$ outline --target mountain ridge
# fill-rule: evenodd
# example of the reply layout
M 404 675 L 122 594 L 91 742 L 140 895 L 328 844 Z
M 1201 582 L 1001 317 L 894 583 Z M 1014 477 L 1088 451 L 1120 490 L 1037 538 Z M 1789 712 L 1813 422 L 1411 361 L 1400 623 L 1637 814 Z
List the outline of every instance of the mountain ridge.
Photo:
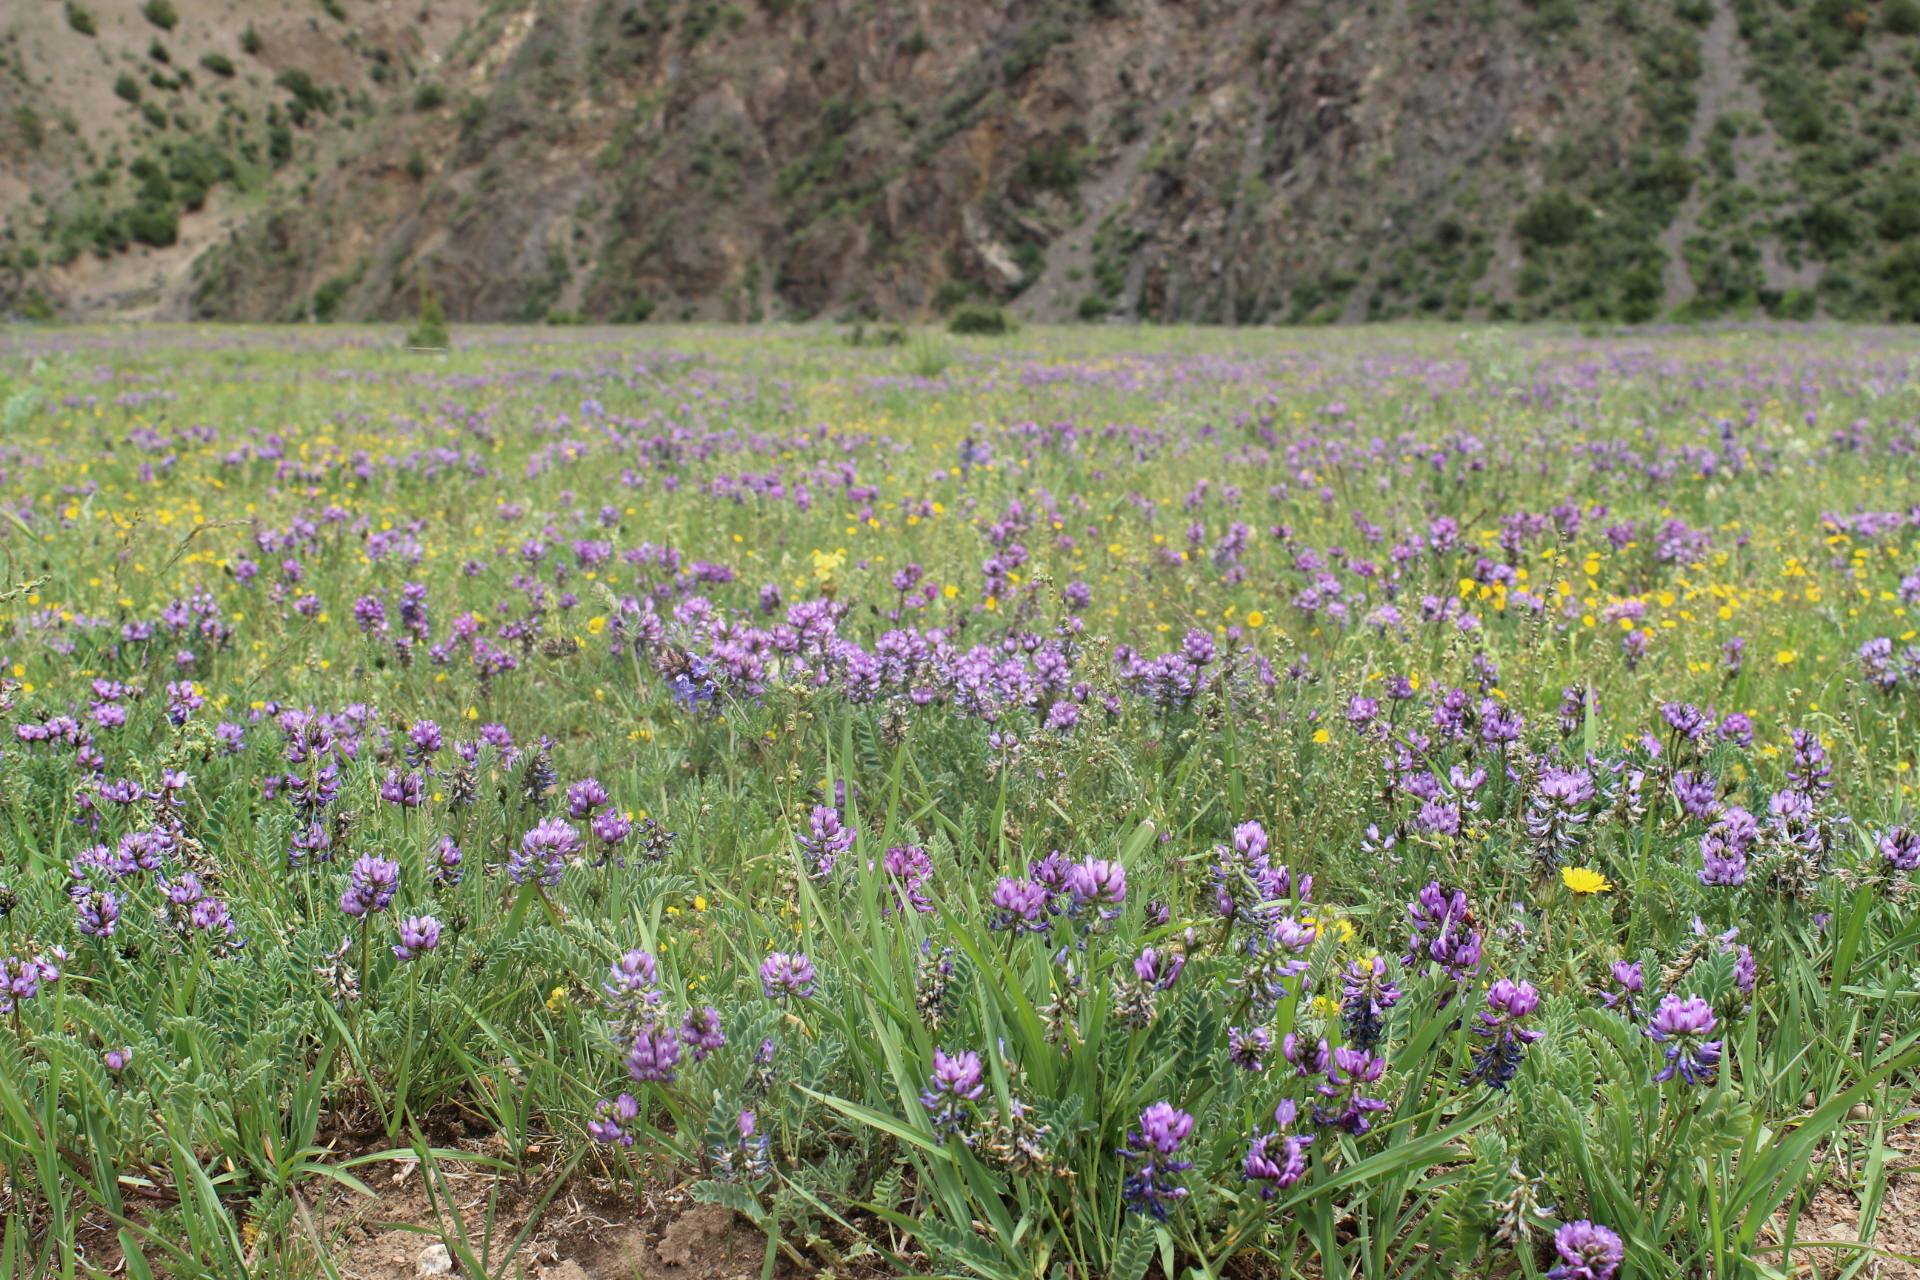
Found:
M 0 27 L 0 162 L 25 179 L 0 180 L 0 308 L 75 318 L 399 319 L 431 288 L 454 320 L 931 318 L 966 300 L 1004 305 L 1025 319 L 1329 322 L 1410 317 L 1633 320 L 1731 315 L 1920 320 L 1919 4 L 1914 0 L 1621 0 L 1586 6 L 1567 0 L 1368 0 L 1348 6 L 1099 0 L 947 5 L 856 0 L 542 0 L 399 5 L 380 0 L 130 0 L 76 30 L 76 4 L 36 2 Z

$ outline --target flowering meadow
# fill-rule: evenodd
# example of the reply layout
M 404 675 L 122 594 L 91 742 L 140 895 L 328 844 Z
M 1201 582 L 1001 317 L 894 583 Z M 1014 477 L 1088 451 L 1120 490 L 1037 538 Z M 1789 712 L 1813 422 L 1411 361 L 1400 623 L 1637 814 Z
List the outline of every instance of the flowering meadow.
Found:
M 755 1274 L 1062 1280 L 1309 1276 L 1709 1277 L 1870 1274 L 1920 1069 L 1920 822 L 1913 791 L 1920 671 L 1920 344 L 1910 334 L 1062 331 L 855 347 L 830 331 L 631 330 L 460 333 L 449 355 L 410 353 L 386 331 L 26 332 L 0 363 L 0 787 L 5 1020 L 0 1029 L 0 1263 L 9 1274 L 341 1275 L 320 1204 L 412 1168 L 434 1198 L 478 1173 L 550 1206 L 563 1193 L 634 1205 L 666 1189 L 752 1223 Z M 461 1275 L 512 1275 L 517 1238 L 459 1226 L 443 1241 Z M 1809 1232 L 1809 1207 L 1838 1197 L 1849 1226 Z

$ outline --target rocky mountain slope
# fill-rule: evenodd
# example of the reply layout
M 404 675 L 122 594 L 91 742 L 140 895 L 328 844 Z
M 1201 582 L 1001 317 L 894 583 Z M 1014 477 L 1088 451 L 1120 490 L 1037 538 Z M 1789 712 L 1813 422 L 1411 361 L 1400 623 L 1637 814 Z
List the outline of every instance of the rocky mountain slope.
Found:
M 17 0 L 0 23 L 0 306 L 28 313 L 263 320 L 406 317 L 430 287 L 456 320 L 929 317 L 968 299 L 1001 302 L 1027 318 L 1303 322 L 1414 316 L 1615 319 L 1759 314 L 1920 319 L 1920 0 L 986 0 L 965 6 L 926 0 L 136 0 Z

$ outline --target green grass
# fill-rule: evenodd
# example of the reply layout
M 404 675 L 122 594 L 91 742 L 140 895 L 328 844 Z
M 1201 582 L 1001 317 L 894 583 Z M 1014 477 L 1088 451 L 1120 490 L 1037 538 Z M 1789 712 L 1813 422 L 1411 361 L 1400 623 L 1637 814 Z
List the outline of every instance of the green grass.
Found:
M 1619 1233 L 1629 1276 L 1784 1276 L 1809 1260 L 1802 1219 L 1825 1184 L 1881 1212 L 1918 1064 L 1912 878 L 1879 843 L 1912 822 L 1919 552 L 1913 340 L 1894 330 L 1585 338 L 1564 330 L 1219 331 L 1098 327 L 855 344 L 830 329 L 452 329 L 450 351 L 409 351 L 394 329 L 31 330 L 0 361 L 0 594 L 8 724 L 0 753 L 8 975 L 39 955 L 59 968 L 0 1025 L 0 1158 L 10 1187 L 0 1265 L 15 1274 L 93 1275 L 112 1239 L 134 1275 L 339 1275 L 316 1205 L 369 1191 L 402 1159 L 435 1203 L 487 1172 L 494 1190 L 444 1241 L 466 1274 L 503 1275 L 561 1193 L 630 1211 L 668 1186 L 742 1214 L 766 1236 L 760 1267 L 986 1278 L 1543 1275 L 1560 1225 L 1587 1217 Z M 1430 882 L 1464 891 L 1481 958 L 1454 979 L 1410 935 L 1409 905 Z M 1670 1047 L 1647 1032 L 1663 996 L 1703 1000 L 1721 1050 L 1709 1079 L 1655 1079 Z M 1141 1113 L 1162 1102 L 1194 1116 L 1154 1218 L 1138 1185 Z M 1729 806 L 1757 816 L 1743 886 L 1703 885 L 1701 842 Z M 1021 929 L 1006 929 L 1008 888 L 1073 864 L 1082 878 Z M 341 908 L 365 857 L 396 866 L 393 900 L 362 917 Z M 567 792 L 593 777 L 633 829 L 608 848 Z M 1259 1137 L 1304 1139 L 1297 1180 L 1244 1177 Z M 978 1054 L 976 1088 L 923 1100 L 936 1055 Z M 1377 957 L 1395 989 L 1370 1028 L 1345 977 Z M 652 957 L 651 1002 L 616 999 L 608 968 L 634 948 Z M 1489 1057 L 1496 981 L 1535 993 L 1504 1026 L 1532 1033 Z M 761 965 L 775 952 L 809 959 L 806 994 L 766 994 Z M 540 839 L 568 821 L 581 846 L 541 880 Z M 1643 966 L 1632 1010 L 1603 1003 L 1615 962 Z M 430 914 L 439 944 L 403 961 L 398 922 Z M 726 1042 L 696 1058 L 698 1018 L 711 1005 Z M 1821 1266 L 1867 1275 L 1867 1236 Z M 1558 803 L 1556 770 L 1585 771 L 1590 794 Z M 1229 852 L 1258 823 L 1272 864 Z M 108 892 L 119 910 L 111 937 L 88 935 Z M 1575 894 L 1566 868 L 1604 876 L 1605 892 Z

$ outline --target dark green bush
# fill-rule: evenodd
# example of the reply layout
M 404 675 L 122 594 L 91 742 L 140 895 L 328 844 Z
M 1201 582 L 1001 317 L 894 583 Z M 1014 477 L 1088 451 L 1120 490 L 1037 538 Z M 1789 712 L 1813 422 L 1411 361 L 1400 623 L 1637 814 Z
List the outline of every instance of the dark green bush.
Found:
M 974 294 L 974 287 L 967 282 L 957 278 L 949 277 L 941 282 L 936 288 L 931 300 L 932 307 L 938 314 L 945 315 L 956 307 L 968 301 Z
M 441 302 L 436 294 L 421 275 L 418 285 L 420 301 L 417 322 L 407 335 L 407 343 L 412 348 L 446 349 L 450 344 L 450 332 Z
M 1012 332 L 1015 326 L 1003 308 L 994 305 L 981 303 L 968 303 L 955 308 L 948 318 L 948 331 L 957 335 L 998 336 Z
M 1878 209 L 1875 221 L 1875 232 L 1881 239 L 1889 241 L 1904 241 L 1920 233 L 1920 179 L 1909 178 L 1894 183 L 1878 194 L 1874 202 Z
M 1852 216 L 1843 206 L 1821 200 L 1810 206 L 1801 221 L 1802 234 L 1822 257 L 1831 258 L 1843 253 L 1853 245 L 1856 235 L 1856 231 Z
M 31 105 L 23 104 L 14 109 L 13 120 L 22 142 L 29 151 L 38 151 L 45 141 L 45 128 L 40 116 Z
M 1815 294 L 1808 290 L 1797 288 L 1786 290 L 1774 312 L 1779 318 L 1798 321 L 1812 320 L 1815 316 L 1817 300 Z
M 117 76 L 113 86 L 114 94 L 130 104 L 137 104 L 140 100 L 142 92 L 140 82 L 128 72 L 122 72 Z
M 97 22 L 91 11 L 80 5 L 69 3 L 66 8 L 66 19 L 69 27 L 77 33 L 90 37 L 97 35 Z
M 1556 190 L 1542 193 L 1531 201 L 1516 222 L 1516 233 L 1531 246 L 1552 247 L 1571 243 L 1585 226 L 1590 216 L 1587 207 L 1566 192 Z
M 435 81 L 423 81 L 416 88 L 413 101 L 414 107 L 417 111 L 432 111 L 443 105 L 446 100 L 446 92 L 443 86 Z
M 126 230 L 133 240 L 155 247 L 167 247 L 177 242 L 179 230 L 179 212 L 173 205 L 143 201 L 135 206 L 126 216 Z
M 146 0 L 140 11 L 151 24 L 163 30 L 172 30 L 178 23 L 178 14 L 171 0 Z
M 1790 72 L 1774 76 L 1766 86 L 1767 110 L 1777 130 L 1789 141 L 1806 145 L 1820 142 L 1826 136 L 1827 108 L 1819 90 L 1798 74 Z
M 236 71 L 235 65 L 230 58 L 217 52 L 209 52 L 200 58 L 200 65 L 210 72 L 222 77 L 232 77 Z
M 351 274 L 329 278 L 316 289 L 312 299 L 311 314 L 314 321 L 320 323 L 330 323 L 336 318 L 341 303 L 354 282 Z
M 1879 266 L 1878 273 L 1890 318 L 1902 322 L 1920 322 L 1920 241 L 1912 241 L 1902 246 L 1886 257 Z
M 1886 0 L 1880 12 L 1885 29 L 1894 34 L 1906 36 L 1920 34 L 1920 0 Z

